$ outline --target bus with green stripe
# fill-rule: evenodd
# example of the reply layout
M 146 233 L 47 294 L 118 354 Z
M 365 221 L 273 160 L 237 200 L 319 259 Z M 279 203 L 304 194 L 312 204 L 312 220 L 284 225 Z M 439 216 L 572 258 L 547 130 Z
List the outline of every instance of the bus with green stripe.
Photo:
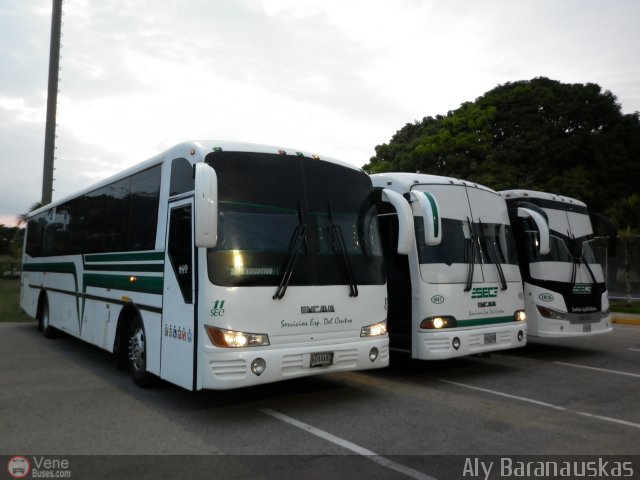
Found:
M 412 358 L 427 360 L 445 359 L 525 346 L 527 329 L 522 286 L 513 236 L 505 201 L 495 191 L 477 184 L 453 178 L 415 173 L 381 173 L 371 175 L 373 185 L 379 189 L 390 189 L 403 196 L 414 216 L 415 241 L 408 255 L 398 254 L 396 239 L 401 220 L 398 212 L 392 204 L 383 200 L 378 203 L 379 224 L 388 282 L 388 325 L 391 350 L 410 352 Z
M 72 195 L 32 212 L 28 218 L 23 258 L 21 305 L 48 338 L 63 332 L 114 353 L 118 367 L 128 368 L 135 383 L 144 387 L 162 379 L 189 390 L 238 388 L 327 372 L 381 368 L 390 362 L 386 329 L 386 281 L 376 213 L 377 194 L 406 212 L 398 241 L 399 250 L 408 252 L 413 241 L 410 209 L 402 197 L 393 191 L 374 192 L 370 178 L 361 170 L 343 162 L 302 151 L 242 143 L 201 141 L 182 143 L 150 159 Z

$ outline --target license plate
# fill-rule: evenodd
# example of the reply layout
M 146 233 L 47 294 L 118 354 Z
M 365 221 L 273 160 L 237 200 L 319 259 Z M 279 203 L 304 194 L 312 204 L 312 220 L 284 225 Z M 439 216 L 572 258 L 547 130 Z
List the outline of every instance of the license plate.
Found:
M 333 360 L 334 352 L 319 352 L 317 353 L 312 353 L 310 357 L 310 368 L 319 367 L 324 367 L 333 365 Z
M 497 342 L 497 340 L 496 333 L 485 333 L 484 336 L 484 343 L 485 345 L 490 344 L 496 344 Z
M 583 327 L 583 331 L 584 333 L 588 333 L 592 331 L 592 325 L 590 324 L 584 324 Z

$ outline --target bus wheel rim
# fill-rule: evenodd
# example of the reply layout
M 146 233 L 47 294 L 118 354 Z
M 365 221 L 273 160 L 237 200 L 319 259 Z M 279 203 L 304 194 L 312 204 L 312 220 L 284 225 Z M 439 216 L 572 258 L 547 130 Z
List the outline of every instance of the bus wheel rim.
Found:
M 131 337 L 129 347 L 129 356 L 132 365 L 135 370 L 138 371 L 144 370 L 145 366 L 145 345 L 144 332 L 140 326 L 134 332 Z

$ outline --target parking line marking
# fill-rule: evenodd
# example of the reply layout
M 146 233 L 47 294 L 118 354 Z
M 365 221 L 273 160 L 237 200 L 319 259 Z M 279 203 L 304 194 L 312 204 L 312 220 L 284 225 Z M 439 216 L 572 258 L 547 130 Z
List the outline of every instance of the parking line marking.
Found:
M 544 407 L 575 414 L 575 415 L 582 416 L 619 424 L 635 428 L 640 429 L 640 424 L 610 417 L 603 416 L 586 412 L 576 411 L 560 406 L 541 401 L 497 391 L 474 386 L 442 379 L 439 379 L 440 382 L 487 393 L 524 402 Z
M 416 480 L 436 480 L 435 478 L 379 455 L 374 452 L 349 441 L 336 436 L 330 433 L 312 426 L 276 411 L 269 409 L 261 409 L 262 412 L 288 424 L 296 427 L 364 457 L 380 465 L 398 472 Z
M 557 361 L 552 362 L 559 365 L 574 367 L 609 373 L 620 375 L 628 376 L 636 378 L 640 378 L 640 374 L 607 369 L 576 364 Z

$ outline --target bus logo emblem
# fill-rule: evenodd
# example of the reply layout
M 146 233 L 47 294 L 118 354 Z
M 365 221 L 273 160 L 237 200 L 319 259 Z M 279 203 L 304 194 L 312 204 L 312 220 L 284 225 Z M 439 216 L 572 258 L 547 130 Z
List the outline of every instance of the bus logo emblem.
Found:
M 554 300 L 554 296 L 552 294 L 548 293 L 542 293 L 538 295 L 538 298 L 542 301 L 546 302 L 550 302 Z
M 472 289 L 472 293 L 471 297 L 472 299 L 485 298 L 493 298 L 497 297 L 498 287 L 476 287 Z
M 431 302 L 435 304 L 442 304 L 445 300 L 444 296 L 440 295 L 435 295 L 431 297 Z
M 589 284 L 577 284 L 573 285 L 572 293 L 575 294 L 590 294 L 592 290 L 592 286 Z
M 213 307 L 210 311 L 210 316 L 223 316 L 225 311 L 224 306 L 225 300 L 216 300 L 214 303 Z

